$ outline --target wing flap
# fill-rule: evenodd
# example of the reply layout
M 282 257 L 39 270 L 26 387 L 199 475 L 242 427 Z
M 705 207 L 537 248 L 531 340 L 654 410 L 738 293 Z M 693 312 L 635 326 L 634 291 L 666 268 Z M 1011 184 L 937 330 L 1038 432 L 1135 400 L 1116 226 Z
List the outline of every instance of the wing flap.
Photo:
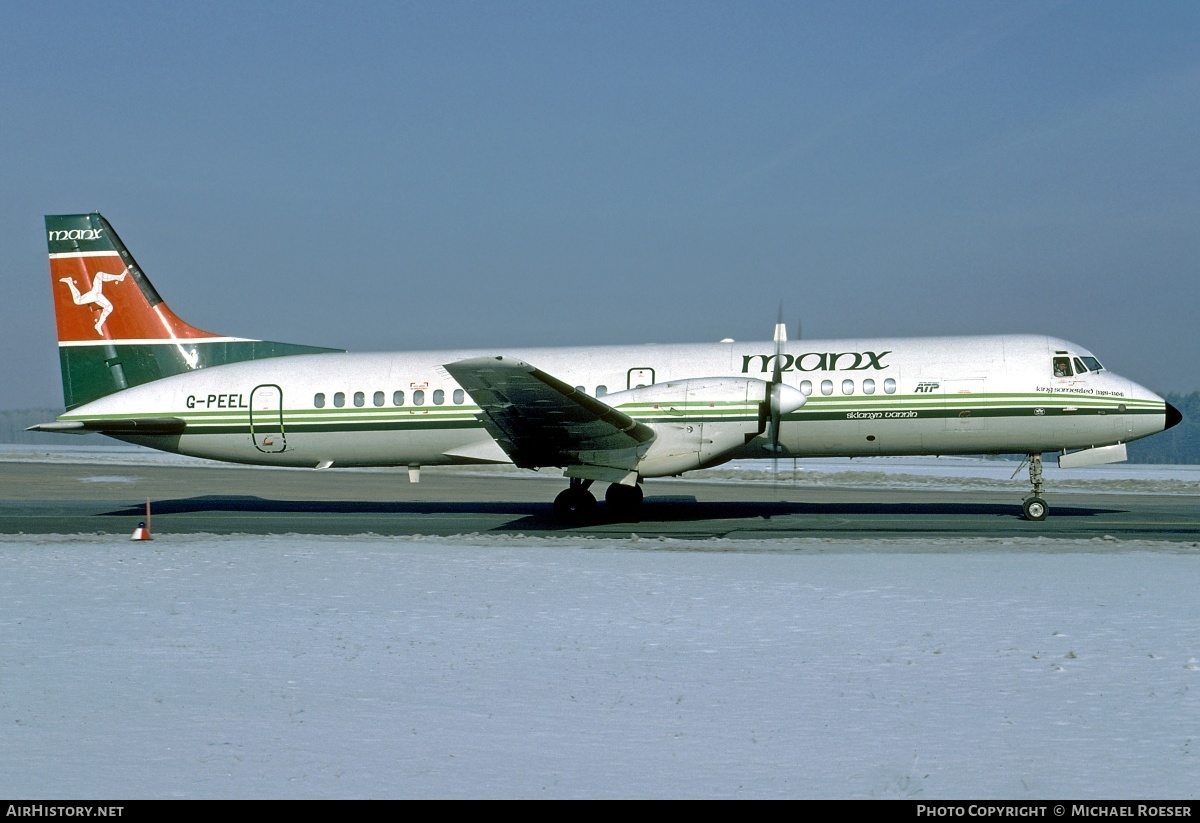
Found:
M 639 446 L 648 445 L 655 437 L 654 431 L 625 414 L 522 361 L 497 357 L 467 359 L 444 365 L 446 369 L 481 408 L 480 419 L 485 428 L 517 466 L 524 468 L 577 465 L 581 463 L 613 465 L 613 461 L 631 469 L 636 462 Z M 585 460 L 580 453 L 588 453 Z

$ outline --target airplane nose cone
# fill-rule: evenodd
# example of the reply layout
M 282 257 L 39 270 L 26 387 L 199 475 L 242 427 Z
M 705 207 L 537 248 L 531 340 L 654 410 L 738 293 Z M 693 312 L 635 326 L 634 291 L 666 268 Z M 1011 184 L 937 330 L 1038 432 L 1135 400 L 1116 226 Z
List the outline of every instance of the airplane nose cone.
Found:
M 1169 429 L 1182 422 L 1182 415 L 1180 411 L 1170 403 L 1165 403 L 1165 421 L 1164 430 Z

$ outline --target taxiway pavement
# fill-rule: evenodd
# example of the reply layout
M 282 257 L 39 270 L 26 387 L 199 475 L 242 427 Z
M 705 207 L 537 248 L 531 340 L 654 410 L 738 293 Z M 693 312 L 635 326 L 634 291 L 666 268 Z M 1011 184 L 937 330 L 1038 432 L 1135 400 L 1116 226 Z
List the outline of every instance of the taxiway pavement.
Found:
M 636 523 L 611 519 L 601 501 L 595 522 L 569 527 L 552 519 L 551 502 L 566 482 L 557 476 L 448 469 L 424 470 L 419 484 L 409 484 L 406 471 L 310 471 L 238 467 L 58 464 L 43 462 L 0 462 L 0 534 L 132 533 L 150 499 L 153 536 L 161 539 L 173 533 L 453 535 L 572 535 L 707 538 L 837 537 L 841 539 L 1003 537 L 1144 539 L 1200 543 L 1200 498 L 1189 495 L 1047 492 L 1051 516 L 1039 524 L 1021 519 L 1021 485 L 1008 491 L 859 488 L 678 479 L 647 481 L 642 516 Z

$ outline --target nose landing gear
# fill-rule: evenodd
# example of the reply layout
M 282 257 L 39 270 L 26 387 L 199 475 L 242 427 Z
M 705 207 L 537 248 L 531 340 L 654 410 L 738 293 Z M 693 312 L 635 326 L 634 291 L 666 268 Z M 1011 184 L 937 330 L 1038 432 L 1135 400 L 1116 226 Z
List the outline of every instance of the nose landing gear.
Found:
M 1041 496 L 1044 490 L 1042 457 L 1041 453 L 1029 454 L 1029 478 L 1033 488 L 1032 494 L 1023 500 L 1023 512 L 1025 519 L 1032 521 L 1042 521 L 1046 519 L 1049 510 L 1046 502 Z

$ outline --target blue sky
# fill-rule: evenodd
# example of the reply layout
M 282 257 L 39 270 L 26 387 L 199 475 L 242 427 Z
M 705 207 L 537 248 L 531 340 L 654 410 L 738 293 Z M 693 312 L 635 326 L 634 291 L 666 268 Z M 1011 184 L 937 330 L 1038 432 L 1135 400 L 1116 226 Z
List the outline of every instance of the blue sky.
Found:
M 769 338 L 779 301 L 808 337 L 1034 332 L 1058 334 L 1093 350 L 1107 366 L 1162 392 L 1200 389 L 1196 359 L 1200 256 L 1200 4 L 1193 2 L 737 2 L 25 3 L 7 5 L 0 34 L 0 240 L 10 267 L 0 318 L 0 408 L 61 405 L 42 215 L 99 210 L 108 217 L 175 312 L 197 326 L 224 334 L 370 350 L 694 341 Z

